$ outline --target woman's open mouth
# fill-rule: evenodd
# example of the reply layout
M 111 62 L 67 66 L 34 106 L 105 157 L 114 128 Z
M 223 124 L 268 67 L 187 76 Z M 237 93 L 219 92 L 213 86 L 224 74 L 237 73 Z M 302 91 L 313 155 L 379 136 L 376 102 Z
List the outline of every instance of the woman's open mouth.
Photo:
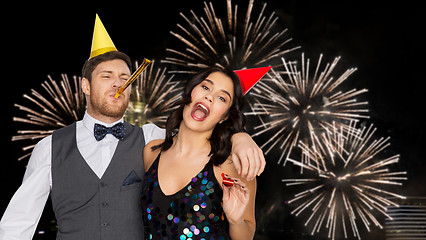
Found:
M 194 120 L 199 121 L 203 121 L 207 118 L 210 113 L 208 106 L 207 106 L 201 102 L 199 102 L 195 104 L 191 112 L 191 116 Z

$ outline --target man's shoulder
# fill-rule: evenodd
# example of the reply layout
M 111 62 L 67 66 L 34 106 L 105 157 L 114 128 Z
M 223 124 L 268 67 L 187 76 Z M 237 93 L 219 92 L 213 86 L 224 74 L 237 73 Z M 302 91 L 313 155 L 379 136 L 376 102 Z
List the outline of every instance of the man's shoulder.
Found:
M 164 130 L 162 129 L 155 124 L 153 123 L 146 123 L 148 124 L 144 124 L 141 128 L 145 131 L 149 131 L 149 132 L 157 130 Z
M 51 144 L 52 136 L 53 135 L 49 135 L 45 137 L 40 140 L 36 145 L 37 146 L 46 146 Z
M 165 133 L 165 129 L 163 129 L 152 123 L 149 123 L 142 126 L 145 137 L 145 139 L 146 143 L 147 143 L 153 140 L 160 139 L 164 139 L 166 134 Z
M 77 122 L 75 122 L 71 124 L 57 129 L 52 132 L 52 136 L 54 134 L 56 134 L 64 132 L 71 131 L 76 129 L 76 126 Z

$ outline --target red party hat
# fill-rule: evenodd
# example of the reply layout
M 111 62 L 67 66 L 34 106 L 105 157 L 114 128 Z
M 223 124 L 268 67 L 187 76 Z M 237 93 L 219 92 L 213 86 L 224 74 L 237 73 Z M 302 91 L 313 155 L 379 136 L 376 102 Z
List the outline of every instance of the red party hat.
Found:
M 250 69 L 237 70 L 233 71 L 239 76 L 241 85 L 243 92 L 244 96 L 264 75 L 273 67 L 269 66 L 267 67 L 252 68 Z

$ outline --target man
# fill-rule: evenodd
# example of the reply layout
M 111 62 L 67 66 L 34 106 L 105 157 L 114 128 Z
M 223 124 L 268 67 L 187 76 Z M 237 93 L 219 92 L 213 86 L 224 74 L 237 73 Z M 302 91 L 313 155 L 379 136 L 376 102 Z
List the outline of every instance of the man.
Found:
M 88 240 L 143 239 L 142 211 L 138 205 L 144 173 L 142 152 L 145 144 L 154 139 L 164 138 L 164 131 L 151 123 L 140 128 L 123 121 L 123 114 L 129 102 L 130 88 L 126 89 L 117 99 L 113 96 L 129 77 L 131 73 L 131 62 L 127 55 L 117 51 L 97 15 L 92 43 L 91 55 L 84 65 L 83 70 L 82 89 L 86 96 L 87 110 L 82 120 L 56 131 L 52 135 L 41 140 L 34 149 L 24 176 L 23 183 L 12 198 L 0 222 L 0 240 L 15 240 L 32 239 L 47 199 L 50 194 L 58 226 L 57 239 Z M 233 136 L 233 160 L 237 167 L 249 180 L 263 171 L 265 162 L 261 151 L 247 134 L 240 133 Z

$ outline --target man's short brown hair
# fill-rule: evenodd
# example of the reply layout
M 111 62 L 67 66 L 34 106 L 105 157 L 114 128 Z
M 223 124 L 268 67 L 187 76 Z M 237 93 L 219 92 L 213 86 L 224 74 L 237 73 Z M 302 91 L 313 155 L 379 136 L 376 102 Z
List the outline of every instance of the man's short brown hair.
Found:
M 110 51 L 87 60 L 84 65 L 82 71 L 82 76 L 90 81 L 91 81 L 92 73 L 97 66 L 98 65 L 103 62 L 112 60 L 116 59 L 120 59 L 124 61 L 127 65 L 129 68 L 130 72 L 132 72 L 132 66 L 130 58 L 125 54 L 121 52 L 117 51 Z

